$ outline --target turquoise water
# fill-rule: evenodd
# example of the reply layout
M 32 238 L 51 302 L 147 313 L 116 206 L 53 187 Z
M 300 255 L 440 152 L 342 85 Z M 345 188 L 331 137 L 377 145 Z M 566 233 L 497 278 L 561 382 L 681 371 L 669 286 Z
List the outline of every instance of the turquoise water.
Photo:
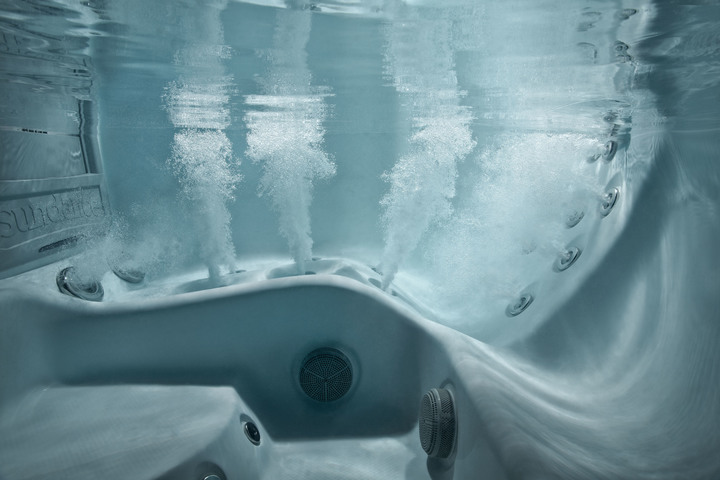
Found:
M 706 478 L 718 477 L 719 326 L 717 237 L 720 232 L 720 136 L 720 4 L 689 5 L 679 2 L 427 2 L 148 2 L 129 0 L 118 2 L 0 2 L 0 137 L 3 141 L 1 181 L 78 176 L 99 169 L 80 160 L 85 137 L 96 135 L 113 216 L 105 232 L 84 245 L 76 264 L 90 275 L 102 275 L 115 257 L 128 257 L 148 273 L 148 283 L 194 268 L 219 281 L 255 264 L 281 266 L 283 274 L 304 273 L 316 258 L 350 258 L 382 273 L 380 288 L 398 289 L 426 316 L 489 344 L 486 370 L 471 382 L 488 393 L 484 422 L 499 448 L 498 454 L 513 478 Z M 579 257 L 566 271 L 557 267 L 570 247 L 578 247 Z M 618 188 L 619 198 L 609 214 L 602 206 L 610 189 Z M 511 310 L 528 294 L 533 298 L 525 311 L 513 317 Z M 0 237 L 9 236 L 13 225 L 0 215 Z
M 670 128 L 702 138 L 693 144 L 707 159 L 717 127 L 716 102 L 717 41 L 712 22 L 717 7 L 591 2 L 562 7 L 553 2 L 458 2 L 440 7 L 429 2 L 346 2 L 287 6 L 238 2 L 129 2 L 13 2 L 4 4 L 3 135 L 7 137 L 2 179 L 63 177 L 87 173 L 71 132 L 88 123 L 96 131 L 114 220 L 101 248 L 107 256 L 133 257 L 152 277 L 203 265 L 214 279 L 243 268 L 243 259 L 266 257 L 295 262 L 299 274 L 314 256 L 347 257 L 367 263 L 383 274 L 383 289 L 395 284 L 425 305 L 427 315 L 483 340 L 506 342 L 504 309 L 527 289 L 551 291 L 557 300 L 537 311 L 536 319 L 511 328 L 519 337 L 558 306 L 601 261 L 624 225 L 625 213 L 613 229 L 599 230 L 598 204 L 612 183 L 623 184 L 623 211 L 627 213 L 656 162 L 654 156 Z M 582 255 L 584 266 L 574 279 L 558 280 L 549 267 L 573 243 L 594 245 Z M 682 190 L 712 192 L 717 173 L 712 164 L 685 161 Z M 15 140 L 24 130 L 58 133 L 63 143 Z M 78 114 L 78 102 L 96 112 L 89 120 Z M 610 161 L 597 160 L 609 145 L 616 149 Z M 571 230 L 568 218 L 582 218 Z M 40 104 L 56 106 L 50 115 Z
M 598 265 L 624 226 L 626 213 L 615 227 L 600 230 L 598 205 L 609 188 L 623 184 L 623 210 L 627 213 L 657 161 L 653 157 L 668 128 L 680 128 L 703 136 L 698 148 L 712 150 L 708 139 L 717 128 L 716 103 L 699 100 L 714 88 L 717 59 L 712 7 L 584 2 L 569 7 L 552 2 L 458 2 L 440 7 L 429 2 L 348 2 L 279 6 L 261 2 L 125 2 L 15 2 L 4 5 L 4 93 L 27 96 L 25 108 L 5 108 L 3 135 L 16 135 L 18 127 L 58 131 L 78 129 L 76 100 L 92 104 L 114 224 L 100 248 L 107 257 L 130 257 L 153 277 L 202 265 L 214 279 L 246 267 L 242 259 L 268 258 L 295 262 L 299 274 L 314 256 L 347 257 L 367 263 L 383 274 L 383 287 L 400 286 L 435 319 L 486 341 L 506 343 L 533 329 Z M 58 177 L 86 173 L 69 144 L 67 160 L 30 161 L 49 157 L 22 145 L 7 150 L 3 179 Z M 552 292 L 553 301 L 535 309 L 534 318 L 507 328 L 506 307 L 527 290 Z M 573 279 L 552 275 L 552 265 L 574 241 L 585 250 Z M 711 165 L 709 178 L 700 164 L 685 182 L 717 178 Z M 58 103 L 52 117 L 31 102 Z M 610 141 L 616 150 L 609 161 L 598 160 Z M 568 229 L 571 217 L 583 219 Z

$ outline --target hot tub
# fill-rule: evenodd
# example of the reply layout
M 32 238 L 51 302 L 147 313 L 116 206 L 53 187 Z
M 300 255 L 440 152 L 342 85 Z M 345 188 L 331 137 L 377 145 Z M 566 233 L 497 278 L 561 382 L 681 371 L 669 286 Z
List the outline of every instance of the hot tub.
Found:
M 0 479 L 410 479 L 703 479 L 720 477 L 720 349 L 720 256 L 720 193 L 717 4 L 687 6 L 677 2 L 528 2 L 330 0 L 319 2 L 252 0 L 82 2 L 22 0 L 0 9 Z

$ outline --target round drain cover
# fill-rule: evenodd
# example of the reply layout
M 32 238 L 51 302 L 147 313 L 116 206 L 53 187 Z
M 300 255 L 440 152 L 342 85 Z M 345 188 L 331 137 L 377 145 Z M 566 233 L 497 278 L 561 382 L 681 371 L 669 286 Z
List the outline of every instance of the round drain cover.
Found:
M 352 384 L 353 375 L 351 363 L 345 355 L 337 349 L 329 348 L 322 348 L 313 351 L 305 357 L 300 369 L 299 380 L 302 390 L 312 399 L 322 402 L 330 402 L 340 399 L 348 392 Z

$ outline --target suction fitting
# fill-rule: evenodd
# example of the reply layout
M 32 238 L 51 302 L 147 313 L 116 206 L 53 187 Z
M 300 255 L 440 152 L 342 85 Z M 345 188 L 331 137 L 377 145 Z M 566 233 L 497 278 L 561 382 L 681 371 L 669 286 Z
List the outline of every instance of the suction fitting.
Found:
M 104 295 L 104 291 L 101 283 L 95 280 L 84 281 L 78 278 L 75 268 L 71 266 L 64 269 L 59 272 L 56 277 L 56 283 L 60 291 L 65 294 L 89 301 L 94 301 L 98 302 L 102 301 Z
M 533 295 L 529 293 L 524 293 L 515 301 L 509 304 L 506 310 L 506 315 L 510 317 L 516 316 L 525 311 L 530 305 L 534 299 Z
M 571 247 L 565 251 L 560 254 L 555 263 L 555 270 L 559 272 L 567 269 L 574 264 L 581 254 L 581 250 L 577 247 Z
M 419 434 L 422 447 L 429 457 L 438 458 L 448 458 L 454 451 L 457 426 L 455 408 L 452 395 L 449 390 L 434 388 L 424 394 L 421 401 L 419 419 Z
M 321 348 L 313 351 L 306 356 L 302 363 L 299 375 L 299 382 L 302 389 L 307 396 L 314 400 L 325 403 L 335 401 L 343 397 L 349 390 L 352 385 L 353 375 L 352 365 L 347 357 L 337 349 L 331 348 Z
M 619 188 L 613 188 L 606 192 L 602 198 L 600 206 L 600 212 L 603 216 L 607 216 L 611 212 L 615 205 L 617 201 L 619 194 Z

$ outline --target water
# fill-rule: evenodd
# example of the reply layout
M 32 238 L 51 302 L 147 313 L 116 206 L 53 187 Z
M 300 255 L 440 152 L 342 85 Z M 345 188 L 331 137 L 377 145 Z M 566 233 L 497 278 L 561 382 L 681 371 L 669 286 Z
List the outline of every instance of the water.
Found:
M 232 88 L 232 77 L 225 74 L 223 60 L 229 57 L 228 49 L 223 47 L 223 30 L 220 21 L 221 9 L 226 6 L 226 2 L 218 2 L 207 7 L 200 16 L 182 19 L 188 22 L 183 27 L 196 33 L 203 43 L 193 42 L 177 51 L 174 62 L 180 72 L 179 78 L 168 85 L 165 97 L 166 107 L 172 124 L 176 127 L 169 164 L 180 182 L 184 199 L 188 201 L 199 237 L 197 241 L 200 245 L 200 257 L 208 266 L 210 278 L 218 279 L 222 267 L 226 268 L 226 273 L 235 272 L 235 252 L 229 228 L 231 216 L 227 206 L 241 177 L 233 171 L 233 163 L 240 163 L 233 158 L 232 144 L 224 131 L 230 124 L 229 112 L 227 106 Z
M 720 6 L 590 1 L 569 5 L 558 1 L 444 2 L 326 2 L 282 8 L 238 2 L 126 2 L 20 2 L 2 7 L 2 106 L 10 105 L 9 96 L 36 94 L 51 101 L 68 96 L 97 105 L 104 166 L 117 224 L 98 249 L 85 252 L 84 262 L 102 270 L 104 257 L 127 258 L 148 270 L 150 280 L 199 265 L 218 277 L 266 256 L 303 274 L 314 255 L 353 258 L 382 271 L 385 290 L 399 289 L 429 317 L 483 341 L 479 356 L 464 359 L 479 375 L 467 381 L 485 393 L 483 419 L 510 474 L 520 478 L 717 478 L 719 375 L 716 237 L 719 231 L 720 178 L 717 157 Z M 4 106 L 2 132 L 16 126 L 44 129 L 45 122 Z M 552 270 L 557 259 L 570 245 L 582 248 L 578 263 L 565 273 Z M 620 202 L 606 218 L 598 209 L 604 193 L 620 185 Z M 524 291 L 535 295 L 532 306 L 515 318 L 505 311 Z M 22 175 L 73 175 L 78 167 L 70 161 Z M 608 141 L 616 142 L 617 152 L 610 162 L 601 158 Z M 62 116 L 74 129 L 78 119 L 66 105 Z M 25 46 L 16 52 L 7 40 L 10 33 Z
M 247 154 L 254 162 L 263 164 L 263 174 L 260 180 L 259 194 L 270 196 L 274 208 L 279 214 L 280 232 L 286 239 L 299 273 L 305 273 L 305 264 L 312 259 L 312 244 L 310 220 L 310 209 L 314 180 L 332 177 L 335 173 L 335 165 L 323 147 L 324 131 L 323 126 L 326 116 L 326 107 L 323 97 L 331 94 L 326 89 L 312 85 L 312 76 L 307 66 L 306 45 L 310 36 L 312 17 L 311 12 L 278 10 L 277 23 L 271 49 L 262 53 L 268 64 L 268 72 L 260 81 L 264 95 L 249 95 L 246 100 L 249 109 L 244 119 L 248 129 L 247 141 L 248 145 Z
M 383 218 L 385 245 L 382 258 L 383 288 L 387 289 L 397 273 L 401 263 L 416 247 L 427 230 L 435 223 L 450 216 L 459 164 L 476 146 L 469 125 L 472 119 L 471 109 L 460 104 L 460 97 L 465 93 L 459 90 L 454 64 L 455 53 L 451 44 L 453 24 L 460 18 L 454 19 L 443 9 L 432 9 L 423 16 L 411 9 L 401 10 L 397 19 L 386 26 L 387 47 L 385 63 L 412 126 L 412 132 L 408 141 L 407 151 L 384 176 L 391 188 L 381 201 L 384 208 Z M 423 52 L 422 57 L 415 54 L 418 50 Z
M 424 2 L 311 4 L 282 8 L 236 2 L 156 3 L 148 7 L 132 1 L 105 5 L 46 2 L 43 12 L 24 2 L 6 10 L 5 30 L 28 42 L 27 61 L 6 73 L 9 88 L 32 90 L 43 80 L 47 99 L 76 82 L 69 96 L 96 105 L 104 165 L 116 226 L 100 247 L 113 261 L 143 265 L 152 278 L 202 265 L 216 281 L 258 257 L 293 260 L 297 274 L 305 272 L 314 255 L 348 257 L 365 262 L 383 274 L 382 289 L 400 288 L 433 319 L 488 342 L 505 345 L 533 330 L 598 266 L 621 227 L 598 243 L 598 205 L 611 183 L 626 182 L 622 203 L 629 206 L 651 167 L 657 125 L 667 123 L 657 105 L 658 92 L 645 79 L 656 69 L 651 58 L 677 46 L 665 38 L 639 61 L 637 57 L 658 11 L 652 4 L 619 7 L 596 1 L 559 9 L 552 0 L 537 4 L 456 2 L 451 9 Z M 508 326 L 505 309 L 527 290 L 553 291 L 551 304 L 538 303 L 522 324 Z M 561 280 L 548 268 L 568 247 L 595 244 L 583 254 L 573 281 Z M 6 124 L 45 128 L 44 123 L 6 113 Z M 712 54 L 712 35 L 691 41 L 702 55 Z M 616 158 L 608 162 L 600 158 L 607 141 L 617 145 Z M 27 75 L 37 55 L 45 60 L 42 75 Z M 105 262 L 87 261 L 96 275 Z M 575 228 L 566 226 L 573 215 L 582 220 Z M 68 77 L 67 65 L 84 65 Z

